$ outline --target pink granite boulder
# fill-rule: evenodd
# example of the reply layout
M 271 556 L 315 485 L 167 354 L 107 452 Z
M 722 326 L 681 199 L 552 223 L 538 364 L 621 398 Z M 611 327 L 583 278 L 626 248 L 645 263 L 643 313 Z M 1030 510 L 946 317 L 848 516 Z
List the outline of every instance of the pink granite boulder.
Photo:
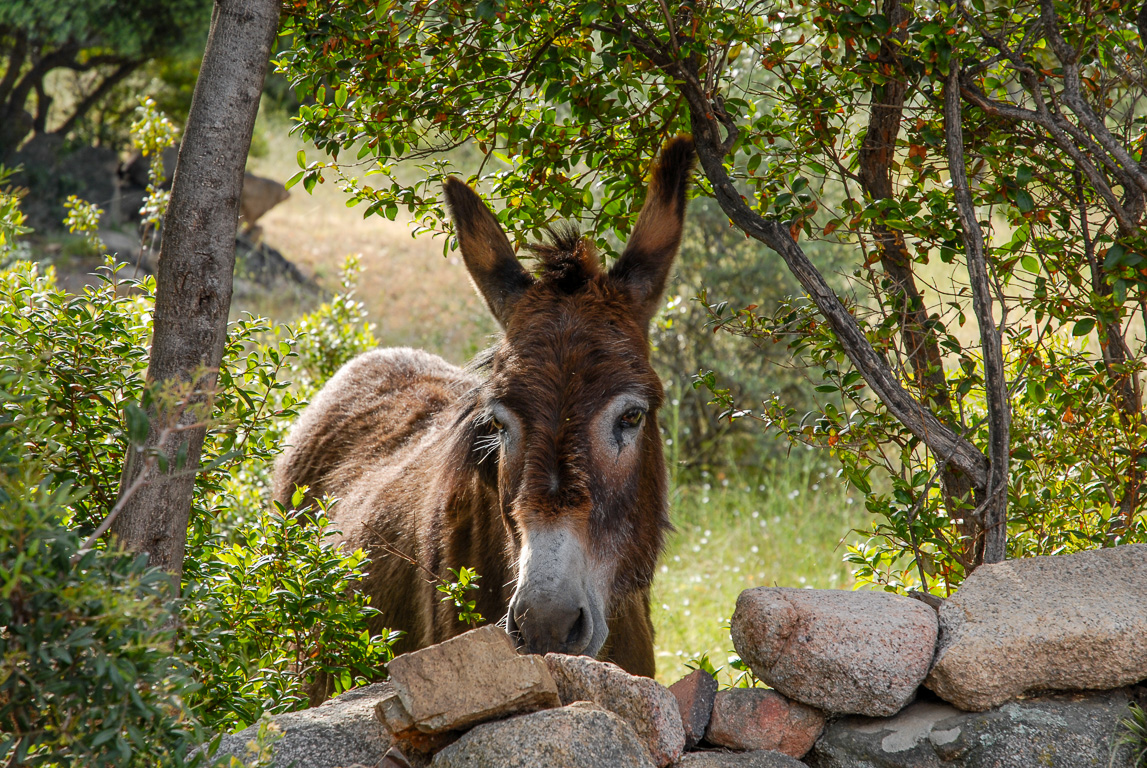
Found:
M 731 624 L 733 643 L 741 657 L 761 680 L 787 697 L 828 712 L 883 716 L 893 715 L 909 703 L 931 667 L 938 630 L 936 611 L 920 601 L 890 593 L 776 588 L 753 588 L 740 594 Z

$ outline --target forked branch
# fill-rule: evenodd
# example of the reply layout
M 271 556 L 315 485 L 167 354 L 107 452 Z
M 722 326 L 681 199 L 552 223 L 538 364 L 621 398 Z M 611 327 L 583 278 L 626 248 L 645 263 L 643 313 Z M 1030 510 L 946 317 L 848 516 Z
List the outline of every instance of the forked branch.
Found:
M 811 298 L 836 335 L 849 358 L 890 413 L 929 448 L 942 461 L 947 461 L 967 474 L 977 489 L 987 489 L 989 468 L 987 458 L 972 444 L 939 420 L 931 410 L 913 398 L 895 378 L 888 363 L 879 356 L 853 317 L 844 306 L 819 271 L 792 237 L 787 226 L 759 215 L 750 208 L 735 187 L 723 163 L 729 144 L 721 135 L 722 122 L 718 120 L 714 107 L 698 86 L 696 76 L 684 70 L 685 64 L 675 62 L 670 73 L 678 76 L 680 88 L 690 107 L 692 127 L 700 164 L 711 184 L 716 198 L 722 209 L 741 230 L 776 251 Z

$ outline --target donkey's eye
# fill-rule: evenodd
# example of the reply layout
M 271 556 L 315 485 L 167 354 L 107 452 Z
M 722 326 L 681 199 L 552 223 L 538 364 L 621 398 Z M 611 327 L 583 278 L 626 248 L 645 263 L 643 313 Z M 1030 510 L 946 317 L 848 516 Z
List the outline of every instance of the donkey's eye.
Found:
M 495 429 L 500 432 L 505 429 L 505 424 L 496 416 L 491 416 L 490 422 Z
M 624 429 L 635 429 L 641 424 L 645 416 L 645 411 L 639 408 L 632 408 L 621 415 L 619 422 L 619 426 Z

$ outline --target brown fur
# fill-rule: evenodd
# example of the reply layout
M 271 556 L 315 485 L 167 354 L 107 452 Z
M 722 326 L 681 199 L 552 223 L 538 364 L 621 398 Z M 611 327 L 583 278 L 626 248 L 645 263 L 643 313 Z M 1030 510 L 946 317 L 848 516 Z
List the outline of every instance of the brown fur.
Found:
M 650 364 L 647 332 L 680 239 L 686 183 L 693 159 L 692 140 L 681 136 L 667 145 L 653 178 L 634 237 L 612 270 L 603 272 L 590 244 L 568 230 L 556 230 L 551 244 L 533 247 L 541 268 L 536 279 L 521 269 L 495 218 L 463 183 L 448 180 L 446 192 L 468 270 L 506 333 L 466 371 L 425 352 L 406 348 L 370 351 L 350 362 L 329 381 L 296 423 L 276 470 L 275 497 L 288 502 L 295 486 L 308 486 L 308 498 L 339 497 L 333 515 L 346 545 L 366 548 L 373 561 L 361 587 L 381 613 L 372 629 L 393 628 L 407 632 L 398 652 L 442 641 L 467 629 L 426 578 L 450 579 L 448 568 L 473 567 L 481 576 L 476 608 L 488 621 L 503 619 L 517 580 L 522 531 L 557 523 L 574 531 L 592 560 L 612 565 L 608 595 L 609 639 L 599 653 L 635 674 L 654 675 L 649 589 L 667 522 L 667 479 L 656 416 L 664 391 Z M 610 399 L 622 393 L 637 393 L 649 404 L 644 423 L 624 462 L 594 440 L 591 424 Z M 513 452 L 501 442 L 489 409 L 494 402 L 520 416 L 524 428 Z

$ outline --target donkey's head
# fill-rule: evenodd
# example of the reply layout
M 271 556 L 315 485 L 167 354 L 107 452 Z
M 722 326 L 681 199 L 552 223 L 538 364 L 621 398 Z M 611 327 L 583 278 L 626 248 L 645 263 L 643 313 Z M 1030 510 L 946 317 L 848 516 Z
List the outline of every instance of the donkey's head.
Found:
M 625 596 L 650 583 L 668 521 L 665 465 L 656 416 L 664 391 L 649 361 L 648 325 L 656 311 L 681 239 L 686 187 L 695 156 L 691 138 L 679 137 L 667 143 L 653 172 L 645 203 L 630 241 L 613 267 L 603 272 L 591 245 L 571 229 L 555 230 L 551 244 L 532 247 L 541 265 L 536 277 L 523 268 L 494 216 L 469 186 L 448 178 L 445 193 L 465 263 L 475 283 L 505 333 L 493 351 L 490 373 L 477 397 L 474 444 L 496 480 L 502 515 L 518 557 L 518 575 L 507 618 L 508 629 L 528 651 L 597 655 L 608 636 L 607 618 Z

